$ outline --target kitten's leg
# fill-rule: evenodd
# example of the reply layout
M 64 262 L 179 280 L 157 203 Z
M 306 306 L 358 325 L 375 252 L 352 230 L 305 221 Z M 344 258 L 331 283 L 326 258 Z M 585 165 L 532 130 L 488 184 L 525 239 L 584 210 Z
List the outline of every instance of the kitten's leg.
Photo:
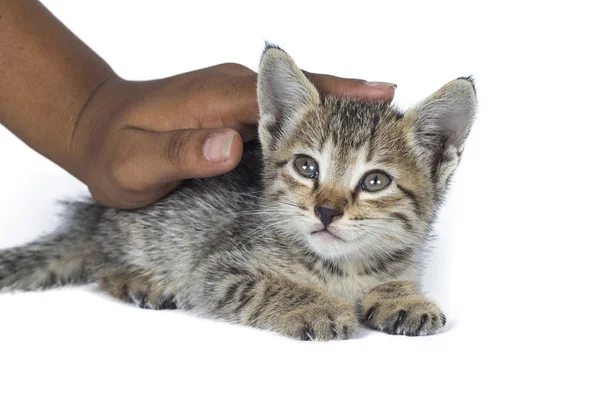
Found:
M 100 288 L 115 298 L 129 302 L 134 303 L 142 308 L 155 309 L 173 309 L 177 308 L 173 294 L 167 294 L 166 285 L 147 274 L 133 271 L 116 271 L 100 278 L 99 284 Z
M 355 332 L 358 322 L 354 308 L 349 304 L 312 287 L 298 284 L 283 277 L 270 275 L 261 277 L 245 277 L 241 279 L 232 278 L 228 281 L 224 281 L 216 293 L 218 298 L 211 311 L 215 316 L 236 321 L 249 326 L 275 331 L 281 334 L 302 340 L 330 340 L 350 338 Z
M 435 303 L 421 295 L 413 283 L 404 281 L 396 281 L 377 286 L 368 293 L 361 306 L 361 319 L 366 326 L 391 334 L 397 334 L 410 336 L 427 335 L 433 334 L 443 327 L 446 322 L 445 316 L 439 309 Z

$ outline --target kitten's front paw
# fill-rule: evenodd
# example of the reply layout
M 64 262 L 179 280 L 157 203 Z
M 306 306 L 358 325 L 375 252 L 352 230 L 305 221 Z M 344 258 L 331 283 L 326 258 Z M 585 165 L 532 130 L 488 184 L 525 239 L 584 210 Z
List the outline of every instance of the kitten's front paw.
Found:
M 373 303 L 369 306 L 363 305 L 362 321 L 368 326 L 374 329 L 382 331 L 389 334 L 412 336 L 427 335 L 433 334 L 440 330 L 446 323 L 445 315 L 437 308 L 436 304 L 420 296 L 410 296 L 392 300 L 388 300 Z
M 278 328 L 280 333 L 302 340 L 318 340 L 322 341 L 347 339 L 353 336 L 357 326 L 358 322 L 355 312 L 352 307 L 344 303 L 330 303 L 318 302 L 316 303 L 304 305 L 297 309 L 291 311 L 282 318 L 281 323 Z
M 375 289 L 369 293 L 362 304 L 361 313 L 361 320 L 366 326 L 389 334 L 410 336 L 429 335 L 436 333 L 446 324 L 446 317 L 433 302 L 415 292 L 399 291 L 397 295 L 391 294 L 389 286 L 385 289 Z

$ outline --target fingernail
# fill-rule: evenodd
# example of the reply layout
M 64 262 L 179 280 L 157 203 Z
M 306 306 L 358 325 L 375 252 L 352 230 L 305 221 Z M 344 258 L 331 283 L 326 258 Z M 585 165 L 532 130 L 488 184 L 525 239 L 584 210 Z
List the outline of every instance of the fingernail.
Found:
M 365 82 L 366 85 L 371 87 L 380 89 L 397 88 L 397 85 L 392 83 L 384 82 Z
M 230 156 L 230 152 L 232 143 L 235 133 L 231 132 L 226 132 L 208 136 L 205 140 L 203 145 L 203 149 L 204 155 L 207 160 L 215 162 L 220 161 L 224 161 L 228 160 Z

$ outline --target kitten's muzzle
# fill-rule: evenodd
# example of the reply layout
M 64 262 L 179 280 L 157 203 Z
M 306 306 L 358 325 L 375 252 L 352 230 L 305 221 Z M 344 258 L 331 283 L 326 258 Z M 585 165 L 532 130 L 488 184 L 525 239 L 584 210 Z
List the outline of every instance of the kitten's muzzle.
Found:
M 331 201 L 326 200 L 319 205 L 315 207 L 315 213 L 321 221 L 326 229 L 336 218 L 340 218 L 344 214 L 342 210 L 336 207 Z

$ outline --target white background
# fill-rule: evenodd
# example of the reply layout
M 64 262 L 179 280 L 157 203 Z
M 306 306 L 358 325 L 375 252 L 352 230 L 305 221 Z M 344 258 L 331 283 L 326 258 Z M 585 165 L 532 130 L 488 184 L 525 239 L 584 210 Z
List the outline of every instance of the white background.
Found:
M 475 397 L 512 396 L 599 397 L 599 259 L 597 254 L 599 217 L 598 170 L 600 69 L 598 15 L 590 2 L 489 2 L 466 3 L 448 2 L 293 2 L 48 0 L 43 3 L 127 79 L 153 79 L 225 62 L 237 62 L 256 68 L 265 38 L 285 48 L 305 70 L 398 83 L 396 103 L 404 108 L 426 96 L 454 77 L 475 74 L 480 102 L 479 115 L 438 227 L 438 238 L 427 277 L 427 290 L 447 313 L 451 326 L 441 335 L 419 338 L 398 337 L 363 331 L 354 340 L 329 343 L 299 343 L 267 332 L 190 317 L 180 312 L 142 310 L 114 301 L 91 288 L 70 288 L 55 292 L 0 294 L 0 395 L 5 398 L 24 396 L 259 396 L 263 397 L 434 396 L 447 393 Z M 56 225 L 54 200 L 87 192 L 80 183 L 21 143 L 7 131 L 0 128 L 0 249 L 27 242 Z

